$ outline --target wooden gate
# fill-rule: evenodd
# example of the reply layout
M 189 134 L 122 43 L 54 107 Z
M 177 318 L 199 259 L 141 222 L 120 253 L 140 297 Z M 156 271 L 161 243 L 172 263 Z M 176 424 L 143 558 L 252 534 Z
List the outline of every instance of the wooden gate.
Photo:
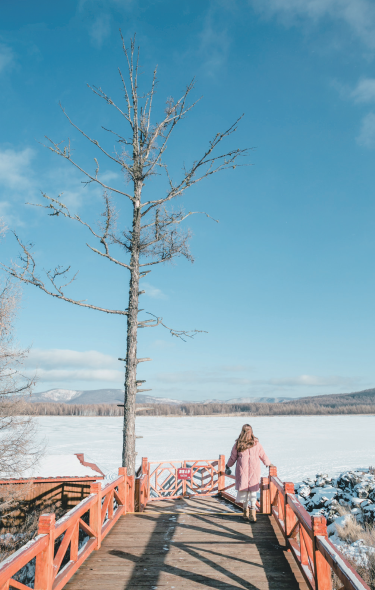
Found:
M 167 499 L 174 499 L 187 496 L 202 495 L 210 495 L 217 494 L 220 489 L 225 485 L 223 480 L 225 467 L 225 458 L 222 454 L 219 459 L 213 460 L 189 460 L 156 462 L 156 461 L 147 462 L 148 486 L 148 501 Z M 143 459 L 142 466 L 143 473 L 146 469 L 146 463 Z

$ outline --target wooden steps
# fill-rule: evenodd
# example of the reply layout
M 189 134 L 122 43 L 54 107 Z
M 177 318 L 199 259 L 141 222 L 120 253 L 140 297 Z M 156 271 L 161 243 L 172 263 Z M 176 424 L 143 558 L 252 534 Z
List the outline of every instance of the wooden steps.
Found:
M 240 514 L 231 507 L 215 498 L 207 497 L 203 498 L 195 497 L 190 499 L 150 502 L 145 512 L 122 516 L 104 540 L 100 549 L 92 553 L 65 587 L 68 590 L 155 590 L 159 589 L 192 590 L 214 589 L 281 590 L 307 590 L 306 586 L 293 559 L 283 548 L 281 535 L 272 526 L 272 518 L 260 514 L 256 523 L 245 522 Z

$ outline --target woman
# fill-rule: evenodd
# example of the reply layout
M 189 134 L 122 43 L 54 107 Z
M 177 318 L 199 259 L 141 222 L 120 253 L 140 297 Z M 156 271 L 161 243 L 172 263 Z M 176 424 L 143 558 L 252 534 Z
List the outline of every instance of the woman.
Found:
M 241 432 L 232 449 L 231 454 L 226 466 L 227 470 L 232 466 L 237 462 L 235 474 L 235 488 L 238 491 L 236 501 L 243 504 L 243 513 L 245 520 L 249 519 L 252 523 L 256 521 L 256 503 L 257 493 L 259 486 L 261 470 L 260 459 L 268 468 L 271 464 L 263 448 L 258 439 L 254 437 L 252 428 L 249 424 L 245 424 L 242 428 Z M 249 500 L 251 504 L 250 518 L 249 517 Z

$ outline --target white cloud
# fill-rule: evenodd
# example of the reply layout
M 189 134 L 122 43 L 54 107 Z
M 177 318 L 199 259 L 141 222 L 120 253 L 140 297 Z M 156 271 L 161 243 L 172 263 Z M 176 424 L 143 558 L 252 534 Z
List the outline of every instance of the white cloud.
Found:
M 375 146 L 375 114 L 370 111 L 362 120 L 361 125 L 360 132 L 356 139 L 358 144 L 364 147 L 371 148 Z
M 44 382 L 55 383 L 56 388 L 61 383 L 80 381 L 113 382 L 121 384 L 124 378 L 124 373 L 118 360 L 114 357 L 94 350 L 88 351 L 78 351 L 66 349 L 52 349 L 48 350 L 38 349 L 32 349 L 29 354 L 25 364 L 27 368 L 26 374 L 31 377 L 36 375 L 38 382 L 46 383 Z
M 214 21 L 213 13 L 210 11 L 207 15 L 205 21 L 204 26 L 199 36 L 199 54 L 205 73 L 211 76 L 214 76 L 219 73 L 224 64 L 226 63 L 230 44 L 230 40 L 227 31 L 219 27 Z
M 18 151 L 11 149 L 0 150 L 0 184 L 2 184 L 6 187 L 16 191 L 22 191 L 29 190 L 33 184 L 33 173 L 30 167 L 31 161 L 35 156 L 35 152 L 30 148 L 25 148 L 25 149 Z
M 14 63 L 14 54 L 12 49 L 8 46 L 2 43 L 0 43 L 0 74 L 6 70 L 12 67 Z
M 123 383 L 124 376 L 123 372 L 114 370 L 98 369 L 56 370 L 50 370 L 38 369 L 35 374 L 28 370 L 27 376 L 36 376 L 38 383 L 54 383 L 57 388 L 59 383 L 68 383 L 76 381 L 82 381 L 113 382 L 119 384 Z
M 159 299 L 167 299 L 167 296 L 158 288 L 148 283 L 142 283 L 142 291 L 144 287 L 146 292 L 145 295 L 147 295 L 152 298 Z
M 103 368 L 116 367 L 120 364 L 116 358 L 99 352 L 94 350 L 81 352 L 67 349 L 52 349 L 48 350 L 38 349 L 31 349 L 27 359 L 27 366 L 41 367 L 46 369 L 69 368 L 75 367 L 86 368 Z
M 63 202 L 72 212 L 76 212 L 87 201 L 88 197 L 92 198 L 101 199 L 102 191 L 100 187 L 95 185 L 91 186 L 82 185 L 82 175 L 68 166 L 68 162 L 65 166 L 47 167 L 37 176 L 34 171 L 34 161 L 37 155 L 34 149 L 28 147 L 20 150 L 9 148 L 0 149 L 0 189 L 6 189 L 7 202 L 14 201 L 13 209 L 19 208 L 15 204 L 18 199 L 22 199 L 22 202 L 41 202 L 42 198 L 40 194 L 41 189 L 49 196 L 56 197 L 60 194 Z M 104 171 L 100 177 L 105 181 L 117 179 L 120 175 L 110 171 Z M 14 212 L 9 211 L 8 218 L 11 226 L 9 215 Z
M 352 31 L 359 38 L 370 48 L 375 48 L 375 3 L 371 0 L 250 0 L 251 5 L 258 11 L 270 15 L 279 15 L 288 19 L 289 23 L 302 18 L 317 22 L 324 18 L 334 21 L 340 21 L 349 26 Z
M 173 383 L 195 383 L 199 384 L 208 383 L 213 383 L 229 385 L 245 385 L 249 386 L 246 391 L 250 392 L 249 387 L 264 390 L 264 388 L 280 389 L 300 387 L 350 387 L 356 383 L 356 379 L 338 376 L 330 376 L 324 377 L 312 375 L 300 375 L 295 377 L 285 378 L 277 378 L 261 379 L 255 380 L 243 377 L 227 377 L 222 375 L 220 371 L 185 371 L 187 372 L 169 373 L 163 373 L 156 376 L 157 380 L 166 384 Z
M 360 103 L 364 103 L 375 102 L 375 79 L 367 78 L 359 81 L 355 89 L 351 92 L 351 96 L 355 102 Z
M 97 16 L 96 20 L 94 22 L 91 26 L 89 31 L 92 42 L 99 48 L 101 48 L 104 42 L 110 35 L 111 30 L 110 23 L 110 16 L 107 14 L 102 14 Z

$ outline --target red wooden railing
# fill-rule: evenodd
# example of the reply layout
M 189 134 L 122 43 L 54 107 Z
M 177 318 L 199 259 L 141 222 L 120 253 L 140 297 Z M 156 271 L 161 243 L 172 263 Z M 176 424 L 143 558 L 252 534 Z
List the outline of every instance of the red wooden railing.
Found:
M 102 489 L 100 483 L 91 484 L 90 495 L 62 518 L 55 523 L 55 514 L 41 515 L 39 522 L 38 536 L 0 564 L 0 590 L 15 588 L 19 590 L 32 590 L 29 586 L 16 579 L 21 570 L 35 558 L 35 575 L 34 590 L 60 590 L 72 576 L 93 550 L 100 548 L 102 539 L 106 536 L 120 516 L 135 510 L 142 512 L 149 501 L 176 498 L 187 496 L 204 496 L 217 494 L 236 505 L 235 498 L 227 492 L 236 484 L 226 485 L 226 479 L 234 481 L 234 476 L 225 475 L 225 457 L 221 454 L 218 460 L 150 462 L 144 457 L 136 478 L 127 476 L 126 468 L 119 468 L 119 477 Z M 310 590 L 332 590 L 331 571 L 335 573 L 343 584 L 341 590 L 371 590 L 340 552 L 328 539 L 326 520 L 323 516 L 310 516 L 298 500 L 294 492 L 294 483 L 279 481 L 276 467 L 271 466 L 269 477 L 261 478 L 259 512 L 273 516 L 284 538 L 285 545 L 294 558 Z M 185 469 L 191 469 L 191 477 L 187 480 L 179 480 L 177 474 L 178 465 Z M 87 542 L 79 548 L 79 530 L 89 537 Z
M 101 489 L 101 483 L 95 483 L 90 486 L 90 495 L 55 523 L 55 514 L 45 514 L 39 518 L 38 536 L 16 552 L 0 564 L 0 590 L 6 590 L 13 588 L 20 590 L 32 590 L 29 586 L 13 578 L 28 564 L 35 558 L 35 573 L 34 590 L 60 590 L 92 552 L 100 548 L 102 539 L 106 536 L 120 516 L 128 512 L 134 512 L 134 477 L 127 476 L 126 468 L 120 468 L 118 478 Z M 79 549 L 79 530 L 89 537 L 85 544 Z M 85 515 L 90 524 L 84 521 Z
M 327 522 L 323 516 L 310 516 L 295 495 L 294 484 L 290 482 L 281 482 L 277 475 L 277 468 L 273 466 L 269 468 L 269 477 L 261 478 L 260 495 L 260 512 L 267 514 L 272 514 L 283 535 L 286 546 L 293 556 L 310 590 L 332 590 L 331 569 L 344 585 L 339 590 L 370 590 L 368 586 L 335 546 L 329 540 L 327 534 Z
M 141 512 L 149 501 L 175 499 L 188 496 L 200 495 L 204 496 L 217 494 L 225 484 L 225 457 L 221 454 L 217 460 L 189 460 L 153 461 L 149 462 L 147 458 L 142 458 L 142 464 L 137 473 L 136 486 L 136 505 Z M 191 476 L 187 479 L 178 479 L 178 469 L 190 470 Z

